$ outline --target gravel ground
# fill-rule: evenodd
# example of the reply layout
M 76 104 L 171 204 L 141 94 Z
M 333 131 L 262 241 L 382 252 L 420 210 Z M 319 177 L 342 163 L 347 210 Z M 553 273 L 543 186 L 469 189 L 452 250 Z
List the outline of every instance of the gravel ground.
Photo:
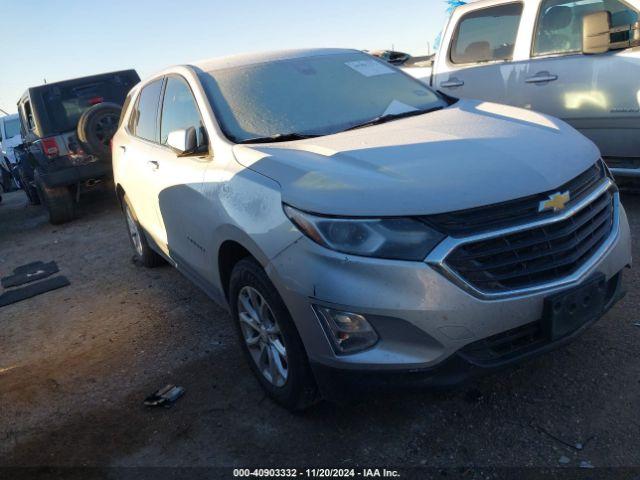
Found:
M 36 260 L 56 260 L 71 286 L 0 309 L 0 466 L 19 465 L 87 466 L 340 466 L 523 467 L 576 467 L 584 460 L 595 466 L 640 466 L 640 345 L 638 270 L 626 271 L 627 297 L 571 345 L 511 370 L 449 392 L 401 392 L 367 399 L 345 408 L 322 403 L 306 414 L 292 415 L 266 399 L 242 357 L 229 315 L 169 266 L 148 270 L 134 266 L 122 216 L 111 194 L 96 192 L 87 197 L 78 220 L 63 226 L 50 226 L 40 208 L 27 205 L 21 191 L 5 195 L 0 208 L 0 275 L 6 275 L 18 266 Z M 145 409 L 141 401 L 151 392 L 170 382 L 186 387 L 186 394 L 172 409 Z M 633 226 L 635 254 L 640 236 L 640 196 L 623 198 Z

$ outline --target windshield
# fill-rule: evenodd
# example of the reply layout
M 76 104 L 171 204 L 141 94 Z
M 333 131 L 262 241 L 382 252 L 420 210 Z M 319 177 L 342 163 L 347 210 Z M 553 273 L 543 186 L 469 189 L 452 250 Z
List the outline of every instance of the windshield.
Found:
M 202 82 L 224 132 L 234 142 L 249 141 L 254 138 L 285 136 L 292 133 L 307 135 L 325 135 L 341 131 L 384 115 L 393 115 L 445 106 L 446 102 L 426 86 L 380 60 L 360 52 L 349 52 L 337 54 L 328 54 L 215 70 L 202 75 Z
M 9 139 L 15 136 L 20 134 L 20 126 L 18 118 L 12 118 L 14 119 L 6 120 L 4 122 L 5 134 L 5 138 Z

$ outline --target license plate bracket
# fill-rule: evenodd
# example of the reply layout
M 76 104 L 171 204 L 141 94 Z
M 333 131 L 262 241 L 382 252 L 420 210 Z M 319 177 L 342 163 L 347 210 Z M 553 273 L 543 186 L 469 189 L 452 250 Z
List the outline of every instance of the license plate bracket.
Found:
M 606 277 L 602 274 L 598 274 L 584 284 L 578 287 L 558 293 L 545 299 L 542 323 L 543 330 L 548 339 L 555 340 L 572 333 L 591 320 L 598 317 L 604 310 L 607 288 Z

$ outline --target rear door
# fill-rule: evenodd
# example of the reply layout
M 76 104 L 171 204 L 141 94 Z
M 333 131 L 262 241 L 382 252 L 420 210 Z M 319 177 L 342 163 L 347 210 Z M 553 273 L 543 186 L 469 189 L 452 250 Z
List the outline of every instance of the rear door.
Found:
M 131 113 L 127 127 L 129 141 L 118 147 L 121 151 L 117 152 L 121 163 L 125 166 L 127 183 L 125 189 L 139 222 L 147 233 L 151 235 L 156 242 L 163 237 L 156 213 L 156 205 L 157 201 L 154 197 L 157 191 L 156 184 L 158 180 L 158 158 L 161 154 L 163 149 L 159 143 L 158 113 L 160 97 L 164 79 L 158 79 L 146 85 L 141 89 Z
M 455 97 L 472 98 L 507 103 L 507 86 L 513 72 L 512 62 L 514 55 L 523 8 L 523 2 L 507 2 L 487 7 L 474 8 L 473 4 L 456 9 L 446 30 L 443 40 L 443 45 L 448 45 L 437 55 L 433 87 Z
M 157 220 L 160 227 L 160 240 L 166 251 L 182 269 L 202 280 L 210 277 L 210 263 L 205 260 L 211 244 L 211 227 L 206 221 L 210 216 L 211 204 L 204 195 L 203 186 L 204 174 L 211 160 L 208 137 L 201 114 L 188 82 L 180 75 L 171 75 L 167 77 L 162 101 L 159 140 L 160 146 L 156 153 L 157 169 L 154 197 Z M 196 130 L 198 145 L 198 153 L 186 155 L 178 155 L 167 143 L 169 133 L 178 130 L 184 130 L 191 127 Z
M 609 52 L 601 55 L 582 55 L 582 19 L 585 14 L 605 10 L 611 11 L 613 26 L 626 25 L 638 21 L 638 11 L 620 0 L 542 0 L 531 13 L 536 18 L 528 35 L 530 42 L 530 58 L 518 70 L 511 97 L 521 99 L 515 104 L 558 117 L 566 121 L 596 143 L 605 157 L 631 158 L 636 157 L 640 162 L 640 99 L 639 95 L 640 61 L 640 48 Z

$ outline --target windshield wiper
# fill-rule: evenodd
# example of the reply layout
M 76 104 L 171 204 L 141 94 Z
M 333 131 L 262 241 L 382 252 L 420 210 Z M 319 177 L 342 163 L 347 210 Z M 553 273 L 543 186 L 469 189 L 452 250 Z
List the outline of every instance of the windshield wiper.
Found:
M 282 134 L 278 134 L 271 136 L 261 137 L 257 137 L 244 140 L 236 142 L 240 144 L 257 143 L 265 143 L 282 142 L 289 141 L 300 140 L 318 137 L 322 135 L 316 134 L 304 134 L 293 132 L 291 133 Z
M 379 116 L 367 121 L 350 127 L 342 131 L 348 131 L 384 123 L 394 120 L 424 114 L 443 109 L 442 105 L 428 109 L 406 111 L 401 113 L 392 114 L 388 114 Z

